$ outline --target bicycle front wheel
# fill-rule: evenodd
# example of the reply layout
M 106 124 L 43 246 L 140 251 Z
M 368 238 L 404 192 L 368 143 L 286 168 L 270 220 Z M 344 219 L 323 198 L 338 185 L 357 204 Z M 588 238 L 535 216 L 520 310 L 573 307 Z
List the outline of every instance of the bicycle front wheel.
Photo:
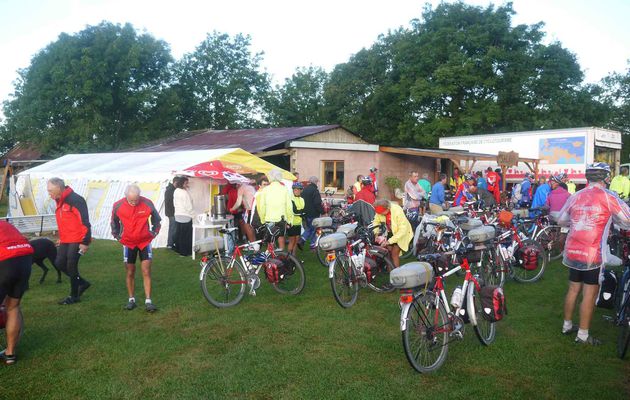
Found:
M 471 280 L 468 287 L 468 299 L 467 297 L 468 311 L 469 315 L 474 317 L 472 320 L 475 333 L 481 343 L 486 346 L 490 344 L 495 340 L 496 334 L 496 328 L 495 323 L 486 320 L 483 315 L 483 307 L 481 303 L 481 299 L 479 289 Z
M 333 269 L 333 275 L 330 279 L 330 282 L 334 297 L 339 305 L 344 308 L 349 308 L 357 301 L 359 287 L 354 267 L 351 264 L 350 258 L 343 254 L 338 254 L 334 262 Z
M 294 256 L 285 252 L 275 252 L 276 258 L 283 262 L 280 274 L 279 281 L 271 286 L 278 292 L 282 294 L 287 294 L 296 295 L 301 293 L 305 286 L 305 275 L 303 267 L 300 261 Z
M 547 256 L 545 251 L 539 243 L 531 239 L 527 239 L 522 241 L 521 245 L 517 251 L 523 248 L 531 246 L 536 247 L 539 253 L 536 259 L 536 264 L 532 266 L 527 266 L 524 260 L 521 259 L 517 259 L 516 263 L 512 268 L 513 276 L 516 281 L 522 283 L 533 283 L 539 280 L 543 274 L 547 264 Z M 518 255 L 518 258 L 522 257 L 522 255 Z
M 210 258 L 203 267 L 200 273 L 200 283 L 203 295 L 210 304 L 219 308 L 224 308 L 233 306 L 237 304 L 243 299 L 247 283 L 246 274 L 244 269 L 236 259 L 231 265 L 230 263 L 232 259 L 228 257 L 223 256 Z
M 402 332 L 402 341 L 406 357 L 413 368 L 420 373 L 427 373 L 439 369 L 444 362 L 448 352 L 448 317 L 441 301 L 436 306 L 435 295 L 431 292 L 418 294 L 402 317 L 405 322 L 405 328 Z

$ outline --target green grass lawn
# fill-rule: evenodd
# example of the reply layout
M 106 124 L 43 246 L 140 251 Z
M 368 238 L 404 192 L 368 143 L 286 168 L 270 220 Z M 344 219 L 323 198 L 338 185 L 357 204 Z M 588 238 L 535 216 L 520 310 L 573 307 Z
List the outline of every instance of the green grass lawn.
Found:
M 34 267 L 30 288 L 24 299 L 25 333 L 19 349 L 19 363 L 13 367 L 0 367 L 1 399 L 303 399 L 375 399 L 460 398 L 627 399 L 630 394 L 630 360 L 618 360 L 615 351 L 616 329 L 596 313 L 592 331 L 606 343 L 598 348 L 575 345 L 572 337 L 561 336 L 562 308 L 567 273 L 558 263 L 550 266 L 541 282 L 531 285 L 506 283 L 509 316 L 499 324 L 496 342 L 489 347 L 481 347 L 470 326 L 463 341 L 451 344 L 445 365 L 433 375 L 419 375 L 409 366 L 403 353 L 399 329 L 399 311 L 396 294 L 382 295 L 363 289 L 355 306 L 345 311 L 334 302 L 325 270 L 310 253 L 306 258 L 307 284 L 302 296 L 290 297 L 277 294 L 264 282 L 256 297 L 247 297 L 238 306 L 222 310 L 211 307 L 203 298 L 198 284 L 199 264 L 165 250 L 155 250 L 154 301 L 161 309 L 152 315 L 139 308 L 130 312 L 122 309 L 127 299 L 120 246 L 112 241 L 96 241 L 81 263 L 82 275 L 93 283 L 80 304 L 60 307 L 55 303 L 67 294 L 68 283 L 56 284 L 51 274 L 42 286 L 37 283 L 42 271 Z M 136 297 L 143 303 L 141 288 Z

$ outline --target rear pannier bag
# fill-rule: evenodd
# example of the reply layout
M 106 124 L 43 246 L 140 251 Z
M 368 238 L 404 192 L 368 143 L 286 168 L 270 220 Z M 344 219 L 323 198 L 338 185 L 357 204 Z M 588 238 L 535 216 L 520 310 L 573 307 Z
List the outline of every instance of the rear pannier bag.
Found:
M 497 286 L 483 286 L 480 291 L 480 298 L 482 309 L 481 311 L 483 318 L 490 322 L 497 322 L 503 319 L 507 313 L 504 293 L 502 288 Z
M 329 251 L 341 249 L 345 247 L 347 243 L 347 236 L 343 233 L 334 233 L 322 237 L 319 241 L 319 247 L 325 251 Z
M 544 254 L 541 254 L 541 249 L 534 245 L 530 245 L 519 249 L 518 254 L 520 258 L 520 267 L 526 270 L 531 271 L 538 269 L 538 257 L 544 257 Z
M 345 224 L 338 227 L 337 232 L 343 233 L 349 238 L 353 238 L 355 235 L 355 231 L 358 225 L 357 223 L 348 223 L 350 224 Z
M 596 306 L 602 308 L 609 309 L 613 309 L 614 307 L 616 290 L 618 281 L 615 273 L 611 270 L 604 270 L 600 279 L 601 283 L 596 301 Z
M 394 287 L 402 289 L 408 289 L 427 285 L 433 278 L 434 273 L 433 268 L 429 263 L 423 262 L 412 262 L 394 269 L 390 272 L 390 282 Z
M 468 218 L 466 221 L 459 224 L 462 230 L 467 231 L 480 227 L 484 224 L 482 222 L 480 219 L 472 218 Z
M 282 261 L 275 259 L 268 259 L 264 264 L 264 268 L 266 277 L 268 281 L 272 284 L 278 283 L 280 279 L 281 271 L 282 267 Z

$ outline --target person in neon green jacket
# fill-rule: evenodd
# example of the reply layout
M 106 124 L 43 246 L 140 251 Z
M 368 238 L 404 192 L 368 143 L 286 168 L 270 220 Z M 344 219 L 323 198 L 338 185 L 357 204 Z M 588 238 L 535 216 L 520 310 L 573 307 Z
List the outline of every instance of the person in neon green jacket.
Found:
M 630 180 L 628 177 L 628 167 L 622 167 L 620 173 L 620 174 L 614 177 L 611 182 L 609 189 L 614 192 L 618 194 L 621 199 L 627 199 L 630 194 Z
M 292 202 L 294 216 L 292 222 L 292 226 L 287 230 L 288 244 L 288 249 L 289 253 L 296 254 L 298 239 L 300 238 L 305 204 L 305 200 L 301 196 L 303 186 L 301 182 L 294 182 L 292 186 L 293 191 Z
M 262 190 L 256 199 L 257 205 L 257 210 L 262 223 L 277 223 L 281 230 L 281 234 L 278 238 L 278 244 L 279 248 L 284 249 L 286 241 L 285 237 L 287 225 L 291 225 L 294 218 L 292 197 L 288 189 L 281 183 L 282 175 L 279 170 L 272 170 L 267 174 L 270 184 Z
M 376 213 L 372 224 L 376 227 L 375 232 L 378 233 L 378 228 L 381 224 L 385 224 L 387 228 L 387 236 L 381 236 L 377 237 L 377 243 L 388 248 L 393 263 L 395 267 L 400 267 L 400 250 L 408 251 L 410 243 L 413 238 L 413 230 L 402 208 L 397 204 L 384 199 L 379 199 L 374 204 Z

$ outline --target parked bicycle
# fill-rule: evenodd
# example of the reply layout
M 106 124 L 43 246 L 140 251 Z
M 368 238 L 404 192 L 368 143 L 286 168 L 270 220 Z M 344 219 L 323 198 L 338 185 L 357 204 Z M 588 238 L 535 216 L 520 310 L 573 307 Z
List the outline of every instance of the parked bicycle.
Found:
M 250 295 L 254 296 L 261 283 L 259 272 L 264 271 L 265 277 L 274 290 L 282 294 L 296 295 L 301 293 L 305 285 L 305 274 L 302 264 L 296 257 L 283 251 L 277 251 L 274 245 L 277 238 L 280 234 L 280 230 L 274 223 L 263 225 L 260 229 L 264 235 L 264 239 L 235 246 L 231 256 L 219 253 L 223 248 L 222 242 L 217 240 L 212 255 L 204 256 L 201 261 L 202 268 L 199 276 L 202 292 L 207 301 L 215 307 L 224 308 L 236 305 L 243 299 L 247 286 Z M 267 243 L 266 249 L 256 251 L 252 250 L 261 243 Z M 228 234 L 238 228 L 220 229 L 220 233 Z

